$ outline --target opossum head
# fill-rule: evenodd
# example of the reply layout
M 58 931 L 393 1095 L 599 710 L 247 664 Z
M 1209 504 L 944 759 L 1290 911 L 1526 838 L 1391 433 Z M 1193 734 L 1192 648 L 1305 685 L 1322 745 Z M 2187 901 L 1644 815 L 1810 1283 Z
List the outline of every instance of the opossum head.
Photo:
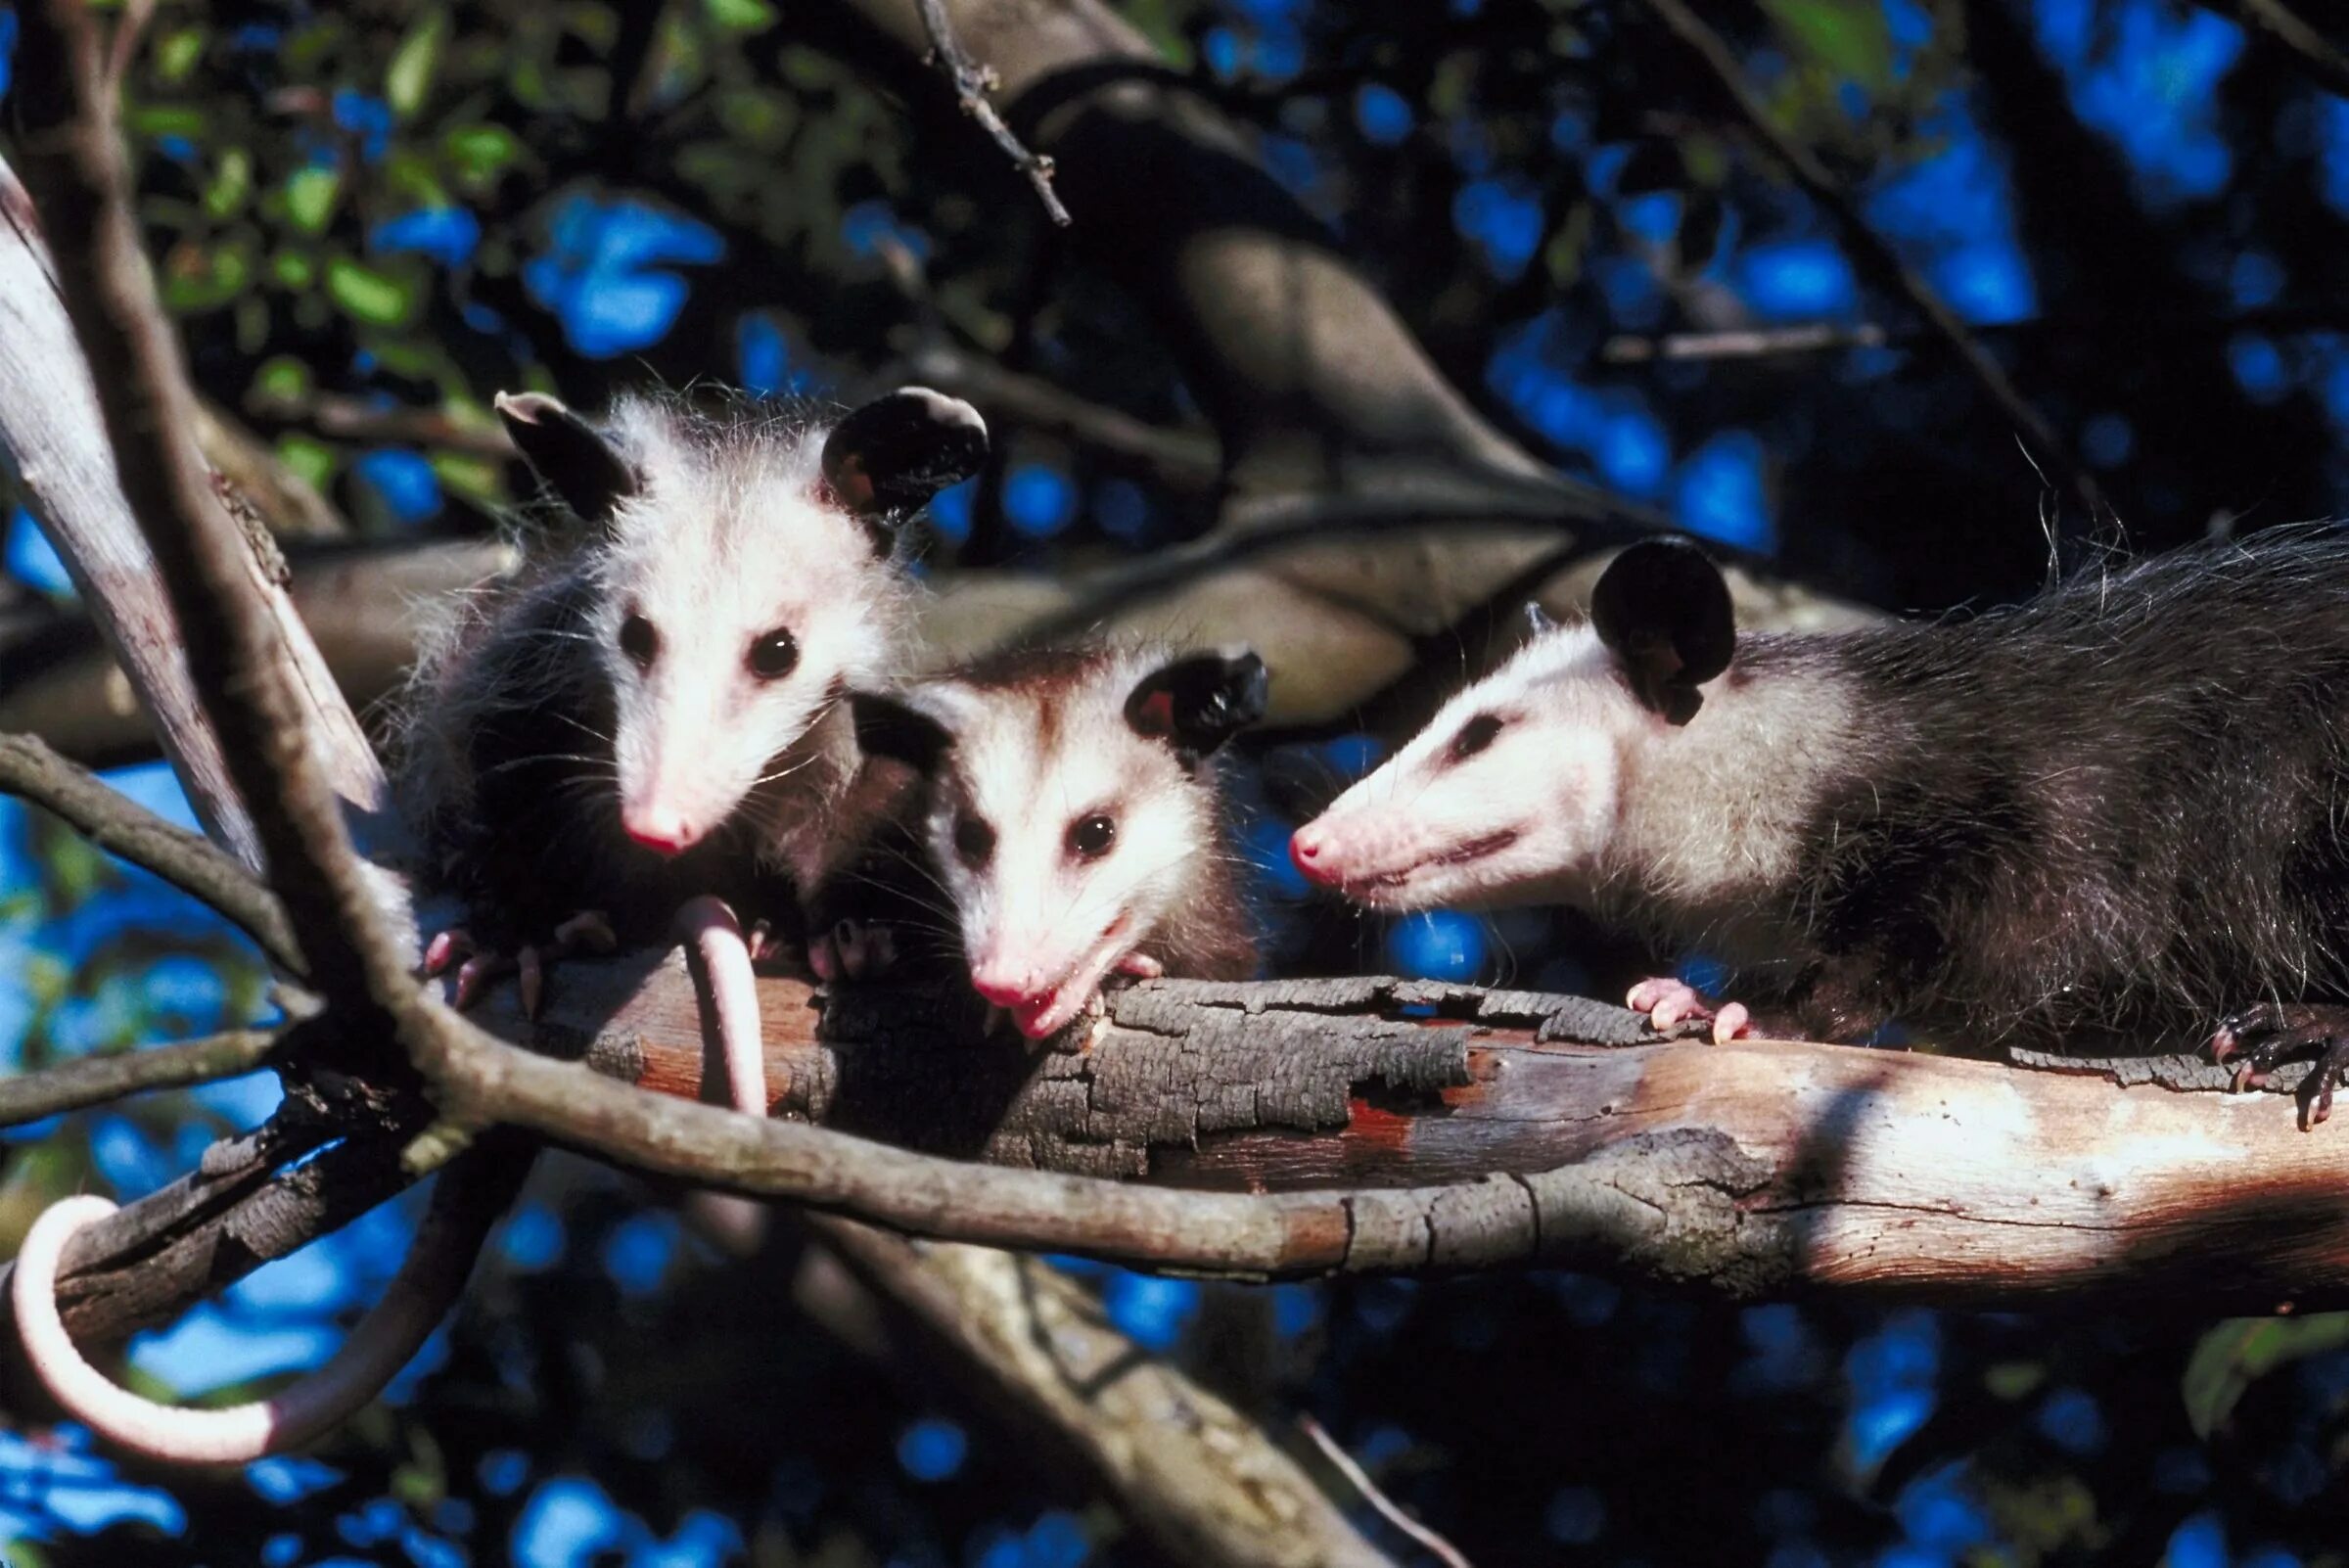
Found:
M 666 855 L 682 852 L 727 823 L 755 790 L 784 778 L 800 762 L 793 751 L 852 684 L 886 674 L 903 613 L 903 584 L 893 560 L 896 530 L 937 489 L 976 471 L 986 454 L 986 427 L 969 405 L 923 389 L 901 389 L 863 406 L 830 430 L 741 413 L 718 418 L 649 399 L 623 399 L 599 429 L 542 393 L 499 397 L 497 409 L 523 455 L 576 521 L 590 583 L 586 635 L 610 689 L 619 820 L 632 841 Z
M 1062 1030 L 1177 909 L 1222 846 L 1212 756 L 1231 734 L 1262 716 L 1268 691 L 1266 668 L 1246 651 L 1174 657 L 1098 649 L 1017 655 L 887 695 L 853 696 L 858 741 L 868 752 L 907 762 L 930 781 L 924 839 L 957 922 L 975 990 L 1007 1011 L 1024 1036 L 1039 1039 Z
M 1291 858 L 1307 877 L 1368 906 L 1399 910 L 1581 900 L 1598 872 L 1620 815 L 1626 757 L 1660 743 L 1698 715 L 1703 685 L 1727 669 L 1734 644 L 1732 604 L 1719 571 L 1691 544 L 1652 539 L 1624 551 L 1599 578 L 1588 623 L 1556 627 L 1539 619 L 1536 636 L 1499 669 L 1454 696 L 1414 739 L 1292 837 Z

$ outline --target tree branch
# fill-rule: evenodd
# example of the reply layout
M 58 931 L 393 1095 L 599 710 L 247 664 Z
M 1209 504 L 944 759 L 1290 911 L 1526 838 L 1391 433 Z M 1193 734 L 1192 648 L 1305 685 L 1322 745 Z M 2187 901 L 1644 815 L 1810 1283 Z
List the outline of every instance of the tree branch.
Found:
M 281 1037 L 273 1031 L 239 1030 L 168 1044 L 78 1058 L 38 1072 L 0 1079 L 0 1127 L 13 1127 L 114 1100 L 134 1093 L 190 1086 L 238 1077 L 266 1065 Z
M 913 1320 L 996 1411 L 1008 1405 L 1099 1488 L 1169 1562 L 1297 1568 L 1393 1568 L 1392 1560 L 1360 1536 L 1304 1471 L 1250 1419 L 1114 1329 L 1089 1291 L 1036 1260 L 981 1248 L 913 1242 L 841 1219 L 809 1215 L 810 1227 L 874 1293 Z
M 58 278 L 94 379 L 125 497 L 148 538 L 181 632 L 190 677 L 201 696 L 305 960 L 305 971 L 351 1031 L 373 1017 L 404 1018 L 411 1010 L 407 944 L 386 926 L 378 886 L 363 873 L 343 822 L 334 779 L 309 733 L 319 704 L 302 693 L 283 631 L 258 590 L 251 546 L 223 514 L 196 443 L 197 408 L 174 337 L 156 298 L 130 207 L 128 180 L 91 15 L 79 0 L 47 0 L 23 11 L 21 102 L 28 174 L 59 260 Z
M 1724 40 L 1682 0 L 1644 0 L 1648 7 L 1715 80 L 1747 124 L 1800 187 L 1836 217 L 1864 269 L 1892 291 L 1903 296 L 1979 386 L 2050 462 L 2056 466 L 2093 517 L 2107 509 L 2099 486 L 2048 421 L 2019 392 L 2002 367 L 1932 287 L 1868 224 L 1859 206 L 1811 150 L 1783 131 L 1746 81 L 1740 65 Z
M 271 962 L 297 977 L 305 973 L 304 958 L 281 904 L 268 889 L 232 856 L 204 838 L 166 822 L 57 754 L 36 737 L 0 734 L 0 792 L 22 798 L 55 814 L 96 846 L 149 871 L 208 905 L 252 937 Z
M 2267 33 L 2300 57 L 2319 85 L 2329 93 L 2349 97 L 2349 56 L 2337 49 L 2282 0 L 2234 0 L 2229 9 L 2255 30 Z
M 1363 1469 L 1311 1414 L 1300 1416 L 1299 1428 L 1330 1463 L 1380 1515 L 1449 1568 L 1472 1568 L 1467 1559 L 1447 1539 L 1402 1509 L 1375 1483 Z
M 1031 185 L 1054 225 L 1069 227 L 1072 217 L 1053 187 L 1053 160 L 1035 154 L 1008 128 L 987 96 L 1000 84 L 993 70 L 975 62 L 956 40 L 942 0 L 916 0 L 931 47 L 931 56 L 951 86 L 963 113 L 979 123 Z

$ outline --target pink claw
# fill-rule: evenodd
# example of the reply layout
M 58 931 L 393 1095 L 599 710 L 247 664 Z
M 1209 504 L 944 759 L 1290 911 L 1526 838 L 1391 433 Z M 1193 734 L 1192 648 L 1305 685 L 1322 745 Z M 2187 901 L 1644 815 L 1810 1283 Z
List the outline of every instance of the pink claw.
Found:
M 1712 1021 L 1711 1038 L 1716 1044 L 1750 1036 L 1754 1030 L 1749 1010 L 1743 1003 L 1727 1002 L 1716 1010 L 1692 988 L 1678 979 L 1661 977 L 1644 980 L 1632 987 L 1625 1003 L 1632 1011 L 1645 1013 L 1656 1032 L 1669 1033 L 1684 1021 Z
M 470 1009 L 489 983 L 503 973 L 506 967 L 504 960 L 495 953 L 477 949 L 460 967 L 457 974 L 454 1004 L 459 1011 Z
M 437 933 L 429 941 L 423 956 L 421 972 L 427 978 L 436 977 L 444 972 L 451 962 L 473 952 L 473 940 L 464 928 L 451 928 Z
M 1722 1005 L 1715 1017 L 1712 1036 L 1714 1043 L 1725 1044 L 1734 1039 L 1751 1037 L 1754 1032 L 1749 1010 L 1743 1003 L 1731 1001 Z
M 1162 977 L 1164 973 L 1163 961 L 1138 951 L 1126 953 L 1114 967 L 1114 972 L 1137 979 L 1153 979 Z
M 818 982 L 831 985 L 840 973 L 839 957 L 833 937 L 827 933 L 813 938 L 808 947 L 808 965 Z

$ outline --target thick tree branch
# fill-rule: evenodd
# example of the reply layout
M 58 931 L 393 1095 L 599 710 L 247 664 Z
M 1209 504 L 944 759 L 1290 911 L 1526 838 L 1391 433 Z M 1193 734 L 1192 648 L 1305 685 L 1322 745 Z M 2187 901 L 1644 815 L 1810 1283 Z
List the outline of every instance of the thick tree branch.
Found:
M 0 1127 L 13 1127 L 143 1092 L 191 1086 L 241 1076 L 265 1065 L 282 1037 L 271 1031 L 239 1030 L 173 1043 L 83 1057 L 32 1073 L 0 1079 Z
M 1008 1406 L 1099 1488 L 1170 1562 L 1294 1568 L 1392 1568 L 1392 1559 L 1372 1546 L 1257 1423 L 1115 1330 L 1090 1293 L 1038 1260 L 981 1248 L 914 1242 L 837 1218 L 809 1216 L 813 1230 L 871 1290 L 911 1318 L 993 1410 Z
M 186 648 L 189 674 L 202 698 L 305 959 L 305 972 L 353 1031 L 378 1012 L 404 1017 L 408 945 L 386 926 L 379 886 L 364 874 L 343 822 L 335 779 L 310 733 L 320 701 L 303 693 L 283 631 L 256 584 L 252 547 L 223 513 L 196 442 L 197 404 L 140 247 L 109 84 L 102 73 L 92 15 L 78 0 L 51 0 L 23 11 L 22 102 L 27 172 L 59 261 L 58 280 L 93 375 L 125 497 L 149 540 Z
M 0 793 L 23 798 L 58 816 L 94 845 L 151 872 L 208 905 L 250 935 L 273 963 L 297 977 L 304 973 L 304 957 L 276 897 L 237 860 L 206 839 L 162 820 L 56 753 L 36 737 L 0 734 Z
M 1803 190 L 1832 213 L 1864 269 L 1881 284 L 1904 298 L 2004 415 L 2015 424 L 2044 459 L 2055 465 L 2092 515 L 2100 515 L 2107 509 L 2099 486 L 2049 422 L 2018 390 L 2003 368 L 1940 296 L 1866 220 L 1856 202 L 1811 149 L 1796 140 L 1779 125 L 1746 80 L 1739 62 L 1723 38 L 1683 0 L 1644 0 L 1648 7 L 1714 79 L 1751 130 Z

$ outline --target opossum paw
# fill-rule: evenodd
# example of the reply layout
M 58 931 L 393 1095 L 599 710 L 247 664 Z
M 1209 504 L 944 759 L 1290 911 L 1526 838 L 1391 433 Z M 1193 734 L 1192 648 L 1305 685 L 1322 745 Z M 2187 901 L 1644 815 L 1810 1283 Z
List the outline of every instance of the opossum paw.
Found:
M 460 1012 L 473 1006 L 490 983 L 516 967 L 515 961 L 493 950 L 475 948 L 457 970 L 452 1003 Z
M 1752 1037 L 1754 1030 L 1749 1010 L 1743 1003 L 1731 1001 L 1723 1004 L 1713 1018 L 1712 1038 L 1715 1044 L 1726 1044 L 1735 1039 Z
M 1164 973 L 1164 965 L 1162 961 L 1152 956 L 1137 951 L 1127 953 L 1116 962 L 1113 973 L 1136 979 L 1160 979 Z
M 2236 1092 L 2263 1086 L 2274 1069 L 2298 1060 L 2314 1064 L 2295 1091 L 2301 1129 L 2310 1130 L 2330 1118 L 2336 1086 L 2349 1082 L 2349 1007 L 2322 1005 L 2283 1006 L 2266 1002 L 2224 1019 L 2213 1033 L 2207 1048 L 2216 1063 L 2235 1065 L 2231 1087 Z
M 450 928 L 435 934 L 427 943 L 420 967 L 421 974 L 427 978 L 437 977 L 446 971 L 451 963 L 471 954 L 474 949 L 474 942 L 469 932 L 462 928 Z
M 1625 1004 L 1631 1011 L 1646 1014 L 1653 1029 L 1660 1034 L 1672 1034 L 1686 1022 L 1713 1022 L 1713 1035 L 1718 1042 L 1751 1031 L 1750 1019 L 1743 1005 L 1731 1003 L 1718 1012 L 1697 991 L 1676 978 L 1660 977 L 1641 981 L 1631 989 Z

